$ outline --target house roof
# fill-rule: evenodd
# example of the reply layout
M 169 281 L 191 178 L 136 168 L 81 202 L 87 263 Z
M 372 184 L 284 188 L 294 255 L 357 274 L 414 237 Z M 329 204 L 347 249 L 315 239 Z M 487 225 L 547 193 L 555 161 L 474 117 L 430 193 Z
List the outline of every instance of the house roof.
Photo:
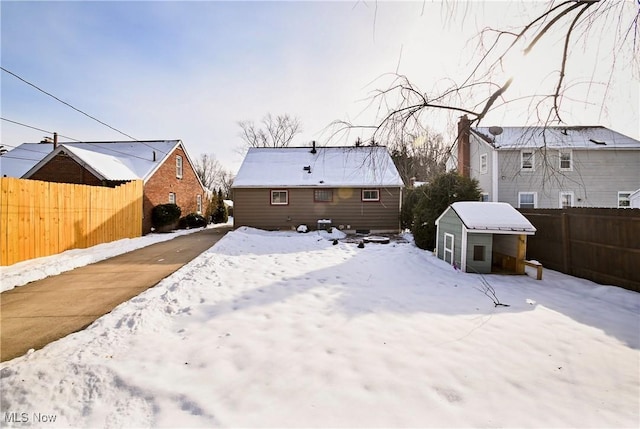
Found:
M 508 203 L 490 202 L 465 201 L 452 203 L 450 207 L 457 214 L 468 230 L 475 232 L 490 232 L 494 233 L 517 232 L 527 234 L 532 234 L 537 230 L 524 216 Z
M 499 149 L 539 148 L 545 146 L 549 148 L 589 149 L 598 150 L 623 149 L 633 149 L 640 150 L 640 141 L 634 139 L 612 130 L 601 126 L 534 126 L 532 127 L 476 127 L 471 129 L 473 134 Z M 489 128 L 500 128 L 503 132 L 497 136 L 490 133 Z
M 44 157 L 53 150 L 53 143 L 24 143 L 0 156 L 0 176 L 20 178 Z
M 399 187 L 403 186 L 402 180 L 385 146 L 352 146 L 350 147 L 317 147 L 314 154 L 312 147 L 276 148 L 250 148 L 234 180 L 233 188 L 254 187 L 353 187 L 380 186 Z
M 175 149 L 182 142 L 179 140 L 160 140 L 156 141 L 100 142 L 60 143 L 56 149 L 51 151 L 53 145 L 47 144 L 49 152 L 42 154 L 40 159 L 36 160 L 36 156 L 32 156 L 30 168 L 21 175 L 15 177 L 29 177 L 56 155 L 63 152 L 82 164 L 99 178 L 106 180 L 125 180 L 142 179 L 146 181 Z M 13 154 L 17 149 L 30 150 L 35 144 L 26 143 L 4 155 Z

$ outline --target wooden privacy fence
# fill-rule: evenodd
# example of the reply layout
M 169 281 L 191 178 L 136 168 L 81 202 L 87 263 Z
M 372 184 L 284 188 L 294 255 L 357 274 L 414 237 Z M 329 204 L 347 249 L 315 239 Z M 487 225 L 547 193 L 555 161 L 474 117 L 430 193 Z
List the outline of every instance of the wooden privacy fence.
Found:
M 640 209 L 575 208 L 566 209 L 518 209 L 536 228 L 536 234 L 527 238 L 527 258 L 537 260 L 548 268 L 571 275 L 591 280 L 598 283 L 614 285 L 640 292 Z
M 141 237 L 143 184 L 140 180 L 129 182 L 114 188 L 47 182 L 10 178 L 0 178 L 0 265 L 5 266 L 29 259 L 56 254 L 70 249 L 87 247 L 124 238 Z

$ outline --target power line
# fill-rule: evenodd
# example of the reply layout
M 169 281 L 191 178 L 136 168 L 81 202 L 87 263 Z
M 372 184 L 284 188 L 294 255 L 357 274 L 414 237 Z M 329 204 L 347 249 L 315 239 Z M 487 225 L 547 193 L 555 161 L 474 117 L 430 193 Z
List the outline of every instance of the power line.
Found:
M 53 135 L 55 133 L 53 132 L 36 127 L 22 123 L 15 121 L 2 117 L 0 117 L 0 119 L 8 122 L 28 128 L 32 129 Z M 80 140 L 76 139 L 66 136 L 62 135 L 58 135 L 61 137 L 78 142 L 83 142 Z
M 50 134 L 54 134 L 53 132 L 40 128 L 15 121 L 2 117 L 0 117 L 3 120 L 18 125 Z M 109 147 L 99 146 L 102 148 L 109 151 L 129 157 L 136 158 L 148 161 L 147 158 L 126 152 L 120 151 Z M 57 134 L 61 137 L 80 143 L 90 145 L 99 145 L 99 142 L 87 142 L 59 134 Z M 136 141 L 137 143 L 141 143 L 155 151 L 165 154 L 169 153 L 152 146 L 145 142 L 140 141 Z M 22 150 L 41 154 L 42 152 L 26 148 L 22 148 Z M 13 156 L 6 156 L 5 154 L 4 158 L 25 159 Z M 2 144 L 9 147 L 17 148 L 18 146 L 7 144 Z M 110 143 L 104 142 L 108 145 Z
M 21 81 L 31 86 L 41 92 L 49 96 L 63 104 L 84 115 L 109 128 L 135 141 L 139 141 L 139 140 L 121 131 L 85 112 L 64 101 L 52 94 L 12 72 L 3 67 L 0 66 L 1 70 L 15 77 Z

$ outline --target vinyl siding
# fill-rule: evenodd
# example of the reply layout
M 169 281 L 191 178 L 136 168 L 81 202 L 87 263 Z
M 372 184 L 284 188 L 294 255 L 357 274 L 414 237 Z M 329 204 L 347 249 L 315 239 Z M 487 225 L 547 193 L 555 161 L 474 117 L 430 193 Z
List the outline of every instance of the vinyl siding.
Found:
M 334 227 L 342 226 L 348 230 L 369 230 L 373 232 L 400 232 L 400 212 L 401 188 L 370 188 L 380 190 L 380 202 L 361 202 L 361 188 L 333 188 L 333 202 L 314 202 L 314 188 L 272 188 L 288 190 L 288 205 L 270 205 L 271 188 L 233 188 L 234 203 L 234 227 L 247 226 L 268 230 L 292 230 L 303 223 L 314 230 L 319 219 L 331 219 Z
M 476 273 L 491 273 L 492 257 L 492 252 L 493 234 L 476 234 L 469 232 L 467 234 L 467 239 L 466 272 Z M 484 261 L 473 261 L 474 253 L 474 246 L 484 246 Z
M 461 265 L 462 235 L 462 222 L 453 210 L 449 208 L 439 220 L 437 232 L 437 257 L 444 260 L 444 240 L 445 232 L 454 235 L 454 260 L 459 268 Z
M 559 171 L 559 152 L 555 150 L 543 151 L 537 149 L 535 157 L 535 171 L 523 173 L 520 169 L 520 151 L 503 150 L 499 151 L 499 201 L 507 202 L 518 208 L 518 192 L 537 192 L 537 208 L 560 208 L 560 192 L 574 192 L 574 207 L 618 207 L 617 191 L 633 191 L 640 188 L 640 150 L 581 150 L 573 149 L 572 153 L 573 171 Z

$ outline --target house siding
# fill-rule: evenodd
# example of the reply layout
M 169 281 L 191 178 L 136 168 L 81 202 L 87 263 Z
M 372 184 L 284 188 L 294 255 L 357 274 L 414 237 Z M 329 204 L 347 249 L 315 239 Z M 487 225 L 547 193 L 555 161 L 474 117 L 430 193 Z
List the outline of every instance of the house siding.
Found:
M 572 149 L 573 171 L 559 171 L 559 150 L 537 150 L 535 156 L 535 171 L 525 172 L 520 171 L 520 151 L 512 150 L 499 150 L 500 173 L 499 178 L 499 201 L 506 202 L 518 208 L 518 192 L 537 192 L 537 208 L 560 208 L 560 192 L 573 192 L 575 207 L 605 207 L 616 208 L 618 203 L 618 191 L 633 191 L 640 188 L 640 150 L 588 150 Z
M 489 195 L 489 201 L 492 201 L 492 187 L 493 167 L 492 154 L 493 150 L 491 146 L 479 140 L 478 137 L 472 134 L 470 137 L 470 177 L 477 179 L 482 192 Z M 487 155 L 487 171 L 483 174 L 481 170 L 480 160 L 482 155 Z
M 145 184 L 144 188 L 143 209 L 143 233 L 147 233 L 151 231 L 151 212 L 156 205 L 169 203 L 169 193 L 173 192 L 176 196 L 176 203 L 181 209 L 183 216 L 197 211 L 197 196 L 200 195 L 203 199 L 203 209 L 206 203 L 205 199 L 206 195 L 204 188 L 201 186 L 195 171 L 182 147 L 178 146 L 165 161 L 148 180 Z M 181 156 L 183 161 L 182 166 L 182 178 L 176 178 L 176 156 Z
M 333 188 L 333 200 L 329 202 L 314 202 L 314 190 L 319 188 L 234 188 L 234 227 L 247 226 L 269 230 L 291 230 L 303 223 L 314 230 L 319 219 L 331 219 L 334 227 L 342 226 L 349 230 L 368 230 L 374 232 L 400 232 L 400 212 L 401 188 L 364 188 L 366 189 L 380 189 L 380 201 L 362 202 L 361 197 L 362 188 Z M 271 205 L 271 189 L 288 189 L 288 205 Z
M 455 212 L 455 211 L 449 208 L 442 216 L 439 220 L 437 232 L 437 257 L 444 260 L 445 232 L 454 235 L 454 260 L 457 266 L 461 266 L 462 234 L 462 229 L 463 225 L 462 222 Z

